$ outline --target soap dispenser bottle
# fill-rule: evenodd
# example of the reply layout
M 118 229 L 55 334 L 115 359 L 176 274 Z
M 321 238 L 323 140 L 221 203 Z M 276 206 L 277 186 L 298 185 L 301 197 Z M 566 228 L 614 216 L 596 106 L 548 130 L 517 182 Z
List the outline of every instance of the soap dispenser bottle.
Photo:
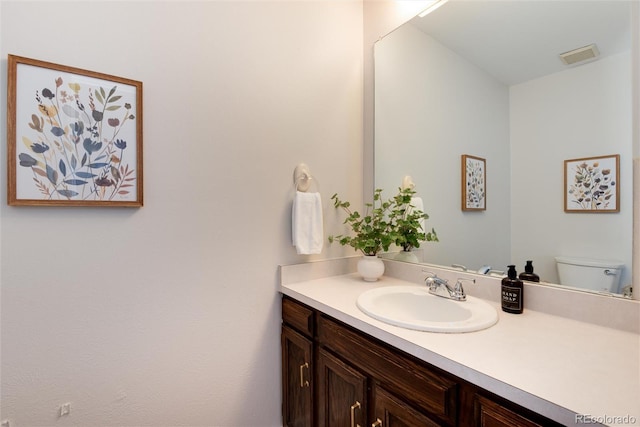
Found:
M 514 265 L 509 265 L 508 270 L 507 277 L 502 279 L 501 288 L 501 300 L 502 310 L 509 313 L 519 314 L 523 312 L 523 282 L 519 279 Z
M 531 260 L 528 260 L 527 262 L 526 260 L 525 271 L 521 273 L 520 272 L 519 279 L 534 282 L 540 282 L 540 278 L 538 275 L 534 273 L 534 268 Z

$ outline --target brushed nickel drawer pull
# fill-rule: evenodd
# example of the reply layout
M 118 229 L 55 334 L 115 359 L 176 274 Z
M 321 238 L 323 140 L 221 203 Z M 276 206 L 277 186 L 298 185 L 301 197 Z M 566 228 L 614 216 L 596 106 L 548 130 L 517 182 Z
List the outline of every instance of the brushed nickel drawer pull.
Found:
M 383 427 L 383 422 L 378 417 L 375 422 L 370 426 L 372 427 Z

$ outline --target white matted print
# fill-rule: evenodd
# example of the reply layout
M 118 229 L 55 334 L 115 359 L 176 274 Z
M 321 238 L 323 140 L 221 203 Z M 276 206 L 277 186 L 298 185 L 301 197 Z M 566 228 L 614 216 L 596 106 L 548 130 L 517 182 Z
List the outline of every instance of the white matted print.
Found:
M 620 208 L 619 169 L 620 155 L 609 155 L 604 156 L 564 160 L 564 212 L 579 212 L 606 213 L 619 212 Z
M 461 209 L 464 211 L 479 211 L 486 210 L 486 160 L 482 158 L 469 155 L 462 155 L 461 158 L 462 183 L 461 188 Z
M 8 55 L 8 118 L 7 122 L 8 160 L 8 205 L 97 206 L 120 206 L 141 207 L 143 202 L 142 171 L 142 82 L 21 57 Z

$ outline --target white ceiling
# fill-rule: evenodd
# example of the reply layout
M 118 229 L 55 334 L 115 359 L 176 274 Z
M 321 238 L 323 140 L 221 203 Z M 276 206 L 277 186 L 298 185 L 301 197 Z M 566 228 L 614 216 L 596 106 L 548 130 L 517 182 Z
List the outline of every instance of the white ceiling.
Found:
M 640 0 L 547 0 L 450 0 L 446 4 L 422 18 L 416 17 L 410 23 L 439 41 L 444 45 L 473 62 L 506 84 L 511 85 L 567 69 L 557 55 L 595 42 L 602 57 L 630 50 L 630 8 L 632 3 Z

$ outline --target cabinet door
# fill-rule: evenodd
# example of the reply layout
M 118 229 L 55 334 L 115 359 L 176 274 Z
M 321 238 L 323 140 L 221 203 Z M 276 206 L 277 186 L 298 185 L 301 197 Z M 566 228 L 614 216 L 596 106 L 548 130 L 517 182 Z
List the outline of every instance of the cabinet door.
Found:
M 330 349 L 376 381 L 396 396 L 400 396 L 414 407 L 418 408 L 440 422 L 444 426 L 458 426 L 458 380 L 450 375 L 436 370 L 424 363 L 345 325 L 326 316 L 320 316 L 317 323 L 319 344 L 326 348 Z
M 374 391 L 375 395 L 374 402 L 374 418 L 371 425 L 373 427 L 439 427 L 440 424 L 436 423 L 401 400 L 395 397 L 377 385 Z
M 282 403 L 283 423 L 285 427 L 312 427 L 313 413 L 313 388 L 311 383 L 313 370 L 312 351 L 312 342 L 284 325 L 282 331 L 282 386 L 283 390 Z
M 366 411 L 367 380 L 365 376 L 329 353 L 321 349 L 318 356 L 317 384 L 318 388 L 318 427 L 360 427 L 365 425 Z
M 475 403 L 476 420 L 474 424 L 478 427 L 511 427 L 515 426 L 522 427 L 538 427 L 556 425 L 549 423 L 540 424 L 532 420 L 509 409 L 494 401 L 476 394 Z

